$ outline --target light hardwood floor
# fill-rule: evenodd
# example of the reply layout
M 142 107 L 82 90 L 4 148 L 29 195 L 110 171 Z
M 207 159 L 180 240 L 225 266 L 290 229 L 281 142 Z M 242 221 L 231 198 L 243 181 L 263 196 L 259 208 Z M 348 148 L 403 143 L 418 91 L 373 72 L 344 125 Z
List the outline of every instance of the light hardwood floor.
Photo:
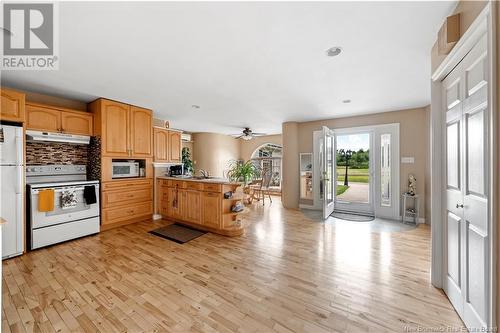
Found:
M 247 230 L 244 236 L 232 238 L 208 234 L 182 245 L 151 235 L 146 232 L 167 223 L 150 221 L 115 229 L 93 236 L 35 251 L 3 263 L 2 332 L 52 331 L 151 332 L 155 331 L 260 332 L 409 332 L 405 328 L 463 327 L 462 323 L 443 293 L 429 285 L 430 252 L 430 229 L 425 226 L 400 232 L 376 232 L 339 223 L 319 223 L 297 211 L 283 209 L 278 198 L 270 205 L 255 204 L 246 215 Z

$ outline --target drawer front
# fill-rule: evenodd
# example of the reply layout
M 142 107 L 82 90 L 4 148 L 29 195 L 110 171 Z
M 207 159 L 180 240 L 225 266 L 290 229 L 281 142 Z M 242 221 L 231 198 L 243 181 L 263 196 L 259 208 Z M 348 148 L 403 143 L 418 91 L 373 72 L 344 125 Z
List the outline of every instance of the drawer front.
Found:
M 204 183 L 203 185 L 203 189 L 204 191 L 215 192 L 221 192 L 221 184 L 212 184 Z
M 161 186 L 171 186 L 171 181 L 169 180 L 161 179 L 163 180 L 159 180 Z
M 114 190 L 122 190 L 120 189 L 126 190 L 149 187 L 153 187 L 153 180 L 151 179 L 136 179 L 134 180 L 112 181 L 102 183 L 102 189 L 103 191 Z
M 126 207 L 116 208 L 108 208 L 102 210 L 103 218 L 103 224 L 113 223 L 138 217 L 153 214 L 153 206 L 152 202 L 146 202 L 140 204 L 130 205 Z
M 173 187 L 184 188 L 186 187 L 186 182 L 182 181 L 172 180 L 170 180 L 169 187 Z
M 139 202 L 152 200 L 153 198 L 152 188 L 145 188 L 129 191 L 122 190 L 116 191 L 110 191 L 102 193 L 103 200 L 102 201 L 103 208 L 128 204 L 130 202 L 134 203 Z
M 186 182 L 186 188 L 190 190 L 202 190 L 202 185 L 201 183 L 193 182 Z

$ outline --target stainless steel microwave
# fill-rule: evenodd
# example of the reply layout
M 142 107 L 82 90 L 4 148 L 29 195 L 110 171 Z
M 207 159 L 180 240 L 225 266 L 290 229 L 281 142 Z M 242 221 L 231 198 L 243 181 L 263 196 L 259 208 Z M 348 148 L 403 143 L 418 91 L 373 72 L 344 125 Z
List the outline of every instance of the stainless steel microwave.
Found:
M 135 177 L 139 177 L 140 173 L 140 171 L 139 162 L 115 161 L 117 162 L 112 162 L 112 178 L 120 178 Z

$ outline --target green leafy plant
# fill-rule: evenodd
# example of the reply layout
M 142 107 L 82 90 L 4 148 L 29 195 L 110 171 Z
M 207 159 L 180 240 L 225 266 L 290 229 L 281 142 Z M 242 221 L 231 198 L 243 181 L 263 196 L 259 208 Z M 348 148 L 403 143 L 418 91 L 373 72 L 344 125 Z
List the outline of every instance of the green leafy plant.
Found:
M 237 182 L 242 182 L 246 185 L 254 178 L 258 176 L 260 172 L 257 166 L 250 160 L 245 162 L 239 161 L 232 161 L 229 169 L 227 173 L 227 177 L 232 181 Z
M 193 173 L 194 169 L 193 168 L 193 163 L 191 159 L 191 155 L 190 150 L 188 147 L 183 147 L 182 150 L 182 162 L 184 166 L 184 170 L 189 173 Z

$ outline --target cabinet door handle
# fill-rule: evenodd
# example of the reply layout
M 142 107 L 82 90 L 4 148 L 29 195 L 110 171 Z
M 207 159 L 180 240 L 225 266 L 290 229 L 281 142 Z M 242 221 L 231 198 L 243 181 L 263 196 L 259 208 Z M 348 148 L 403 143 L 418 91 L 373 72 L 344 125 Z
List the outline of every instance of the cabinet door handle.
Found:
M 464 208 L 464 205 L 462 204 L 458 204 L 457 202 L 456 207 L 457 208 Z

